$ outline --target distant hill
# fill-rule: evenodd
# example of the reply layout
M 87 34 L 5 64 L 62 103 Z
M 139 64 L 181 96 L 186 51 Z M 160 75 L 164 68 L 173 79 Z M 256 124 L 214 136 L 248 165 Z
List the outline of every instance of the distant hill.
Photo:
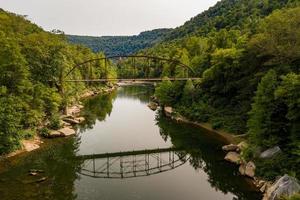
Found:
M 98 52 L 103 51 L 107 56 L 118 55 L 126 55 L 133 54 L 141 50 L 146 48 L 151 47 L 155 44 L 162 41 L 165 35 L 170 32 L 171 29 L 154 29 L 156 30 L 142 32 L 138 35 L 130 36 L 105 36 L 99 37 L 87 36 L 67 35 L 68 40 L 72 43 L 77 44 L 81 44 L 91 48 L 94 52 Z
M 252 0 L 221 0 L 215 5 L 207 10 L 192 18 L 183 25 L 172 30 L 165 38 L 166 41 L 177 39 L 191 35 L 205 36 L 214 30 L 218 31 L 222 29 L 240 29 L 247 28 L 247 26 L 253 25 L 253 22 L 260 18 L 267 16 L 275 10 L 280 9 L 285 6 L 288 2 L 292 2 L 294 0 L 270 0 L 266 1 Z

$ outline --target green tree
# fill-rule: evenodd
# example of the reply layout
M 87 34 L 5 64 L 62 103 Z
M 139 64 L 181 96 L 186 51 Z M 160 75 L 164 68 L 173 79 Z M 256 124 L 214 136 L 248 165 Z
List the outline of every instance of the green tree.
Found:
M 270 65 L 291 65 L 297 69 L 299 64 L 300 56 L 300 7 L 295 7 L 297 8 L 285 9 L 276 11 L 269 16 L 264 19 L 259 28 L 259 33 L 252 38 L 250 45 L 265 62 L 265 64 Z
M 164 78 L 164 79 L 155 90 L 155 95 L 159 100 L 162 105 L 169 106 L 173 104 L 175 102 L 176 98 L 176 90 L 175 92 L 173 84 L 168 78 Z
M 195 91 L 195 87 L 192 80 L 190 79 L 188 80 L 187 80 L 183 90 L 182 98 L 182 102 L 186 105 L 187 105 L 191 104 L 194 100 Z
M 280 143 L 284 138 L 280 137 L 286 133 L 286 126 L 287 126 L 285 118 L 285 106 L 280 102 L 276 102 L 274 93 L 279 83 L 278 78 L 274 70 L 270 70 L 262 79 L 258 86 L 252 107 L 251 111 L 249 112 L 249 116 L 248 125 L 250 137 L 252 143 L 258 146 L 265 147 L 271 147 Z

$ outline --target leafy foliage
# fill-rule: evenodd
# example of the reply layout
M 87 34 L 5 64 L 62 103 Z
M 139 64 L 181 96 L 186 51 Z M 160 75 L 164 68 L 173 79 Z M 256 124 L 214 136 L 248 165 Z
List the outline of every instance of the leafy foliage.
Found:
M 76 98 L 85 88 L 92 87 L 92 84 L 73 83 L 65 82 L 66 73 L 77 63 L 83 62 L 84 60 L 100 56 L 103 57 L 103 53 L 94 54 L 87 48 L 80 46 L 70 45 L 66 40 L 62 32 L 56 31 L 56 34 L 46 32 L 37 26 L 31 23 L 23 17 L 5 11 L 1 9 L 0 14 L 0 83 L 0 155 L 17 149 L 21 147 L 21 140 L 33 136 L 38 126 L 45 123 L 50 120 L 50 128 L 55 129 L 59 128 L 59 123 L 58 114 L 63 111 L 67 104 L 72 103 Z M 104 65 L 100 63 L 93 63 L 87 66 L 76 68 L 69 78 L 82 79 L 104 76 Z M 108 72 L 108 76 L 115 76 L 114 69 L 109 67 Z M 40 132 L 46 134 L 44 130 Z

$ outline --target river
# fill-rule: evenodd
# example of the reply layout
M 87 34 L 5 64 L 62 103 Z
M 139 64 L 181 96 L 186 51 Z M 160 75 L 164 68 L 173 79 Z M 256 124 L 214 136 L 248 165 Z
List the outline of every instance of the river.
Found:
M 41 199 L 62 200 L 153 200 L 238 200 L 254 200 L 261 199 L 260 193 L 255 192 L 247 180 L 238 174 L 237 167 L 223 160 L 224 154 L 221 149 L 224 142 L 221 137 L 191 125 L 177 123 L 165 117 L 158 111 L 154 112 L 147 107 L 150 97 L 153 93 L 153 89 L 148 86 L 125 86 L 110 94 L 102 95 L 85 100 L 82 115 L 86 118 L 86 122 L 78 127 L 76 137 L 47 140 L 41 148 L 33 152 L 17 156 L 11 159 L 0 162 L 0 200 L 37 200 Z M 30 176 L 28 171 L 32 169 L 43 170 L 36 176 Z M 43 178 L 46 180 L 40 182 L 36 181 Z

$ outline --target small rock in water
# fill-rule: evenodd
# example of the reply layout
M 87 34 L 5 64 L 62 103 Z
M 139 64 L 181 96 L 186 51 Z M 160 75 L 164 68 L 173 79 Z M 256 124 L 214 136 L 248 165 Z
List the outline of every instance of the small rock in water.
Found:
M 158 104 L 153 102 L 150 102 L 148 105 L 149 108 L 154 111 L 157 110 L 158 106 Z

